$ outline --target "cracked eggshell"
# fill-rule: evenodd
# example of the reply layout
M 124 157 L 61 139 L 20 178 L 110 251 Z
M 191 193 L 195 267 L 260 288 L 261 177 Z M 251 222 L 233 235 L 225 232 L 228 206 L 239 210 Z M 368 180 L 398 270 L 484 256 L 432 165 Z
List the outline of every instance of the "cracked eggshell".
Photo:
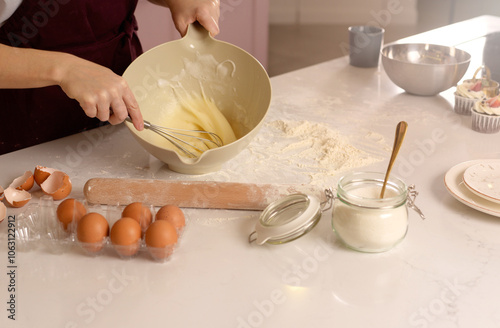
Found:
M 52 168 L 48 168 L 43 166 L 38 165 L 35 167 L 34 174 L 34 179 L 36 183 L 40 186 L 49 176 L 57 170 Z
M 43 192 L 53 197 L 54 200 L 60 200 L 68 196 L 72 189 L 72 185 L 68 175 L 61 171 L 56 170 L 46 178 L 40 186 Z
M 4 204 L 0 202 L 0 224 L 5 218 L 7 213 L 7 209 L 5 205 L 6 204 Z
M 11 187 L 10 187 L 4 190 L 5 199 L 10 206 L 17 208 L 21 207 L 27 204 L 31 199 L 31 194 L 28 192 L 24 190 L 19 190 L 15 188 Z
M 19 190 L 24 190 L 28 191 L 33 187 L 34 183 L 34 176 L 32 172 L 30 171 L 26 171 L 23 175 L 13 180 L 9 187 L 12 187 Z

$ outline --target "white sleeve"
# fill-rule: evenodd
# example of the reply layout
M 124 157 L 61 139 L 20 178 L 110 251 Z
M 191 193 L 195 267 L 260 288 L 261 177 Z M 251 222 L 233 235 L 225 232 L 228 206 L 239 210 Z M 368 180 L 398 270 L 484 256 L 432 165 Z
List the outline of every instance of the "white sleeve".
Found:
M 22 0 L 0 0 L 0 26 L 2 26 L 6 20 L 10 18 L 11 16 L 21 4 Z

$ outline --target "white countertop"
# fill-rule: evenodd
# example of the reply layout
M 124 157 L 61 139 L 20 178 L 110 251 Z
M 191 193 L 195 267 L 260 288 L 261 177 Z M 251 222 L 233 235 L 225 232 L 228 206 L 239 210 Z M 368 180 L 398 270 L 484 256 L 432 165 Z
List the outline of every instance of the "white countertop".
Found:
M 347 171 L 385 171 L 396 125 L 401 120 L 408 121 L 409 129 L 393 172 L 419 191 L 416 202 L 428 219 L 422 220 L 410 210 L 410 226 L 406 239 L 394 249 L 381 254 L 365 254 L 349 250 L 340 243 L 330 228 L 331 211 L 325 212 L 318 226 L 304 237 L 285 245 L 248 245 L 247 238 L 260 214 L 255 211 L 184 209 L 190 219 L 181 244 L 168 263 L 157 263 L 142 255 L 126 262 L 110 253 L 90 258 L 75 247 L 69 247 L 61 254 L 53 254 L 44 247 L 28 252 L 16 251 L 16 322 L 7 319 L 9 272 L 6 251 L 7 218 L 0 226 L 2 256 L 0 263 L 1 327 L 304 327 L 500 327 L 498 300 L 500 293 L 500 218 L 477 211 L 455 200 L 446 189 L 443 180 L 447 171 L 461 162 L 500 157 L 499 135 L 479 134 L 470 128 L 470 118 L 453 113 L 453 88 L 433 97 L 420 97 L 407 94 L 393 84 L 382 69 L 362 69 L 349 66 L 345 57 L 272 78 L 273 98 L 265 126 L 251 145 L 217 172 L 200 176 L 186 176 L 170 172 L 166 166 L 146 153 L 123 126 L 107 127 L 0 156 L 0 185 L 5 187 L 16 177 L 38 165 L 58 168 L 69 174 L 73 183 L 72 197 L 83 198 L 83 184 L 91 177 L 117 177 L 269 183 L 308 183 L 323 187 L 334 187 L 339 177 Z M 369 154 L 371 165 L 336 169 L 310 161 L 305 167 L 299 158 L 282 152 L 288 138 L 275 136 L 271 121 L 320 123 L 317 127 L 342 136 L 341 140 Z M 412 41 L 455 44 L 472 54 L 473 60 L 465 77 L 470 77 L 481 64 L 481 53 L 474 52 L 480 36 L 500 30 L 500 18 L 484 16 L 406 39 Z M 18 215 L 23 209 L 9 209 L 8 215 Z M 31 203 L 36 203 L 41 193 L 37 190 Z M 453 30 L 453 38 L 442 33 Z

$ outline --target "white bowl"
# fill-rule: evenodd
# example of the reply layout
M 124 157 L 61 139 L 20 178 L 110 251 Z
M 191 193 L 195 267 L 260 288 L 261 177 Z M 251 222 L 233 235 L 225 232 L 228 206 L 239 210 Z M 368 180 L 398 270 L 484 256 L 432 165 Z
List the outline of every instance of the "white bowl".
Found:
M 213 39 L 202 26 L 196 23 L 190 25 L 184 38 L 162 44 L 142 54 L 127 68 L 123 75 L 135 95 L 144 118 L 154 124 L 165 121 L 160 106 L 152 105 L 147 97 L 162 88 L 162 92 L 171 93 L 169 98 L 174 103 L 176 96 L 170 85 L 181 86 L 182 90 L 212 99 L 234 130 L 237 140 L 221 147 L 207 150 L 197 158 L 190 158 L 180 155 L 157 142 L 157 136 L 153 136 L 151 130 L 137 131 L 131 123 L 125 122 L 135 138 L 148 152 L 168 165 L 171 170 L 187 174 L 203 174 L 219 170 L 223 164 L 245 149 L 258 132 L 269 107 L 271 99 L 271 84 L 266 71 L 255 58 L 243 50 L 231 44 Z

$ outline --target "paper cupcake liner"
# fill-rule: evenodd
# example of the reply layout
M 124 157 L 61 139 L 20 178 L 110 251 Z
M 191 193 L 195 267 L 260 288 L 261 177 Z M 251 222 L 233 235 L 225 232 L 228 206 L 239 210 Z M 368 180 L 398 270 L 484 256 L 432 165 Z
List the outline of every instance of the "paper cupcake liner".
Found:
M 469 116 L 471 115 L 471 111 L 475 103 L 481 99 L 472 99 L 460 96 L 455 94 L 455 101 L 454 112 L 461 115 L 465 115 Z
M 479 113 L 473 110 L 472 111 L 472 130 L 483 133 L 496 133 L 500 131 L 500 116 L 496 115 L 491 115 Z

